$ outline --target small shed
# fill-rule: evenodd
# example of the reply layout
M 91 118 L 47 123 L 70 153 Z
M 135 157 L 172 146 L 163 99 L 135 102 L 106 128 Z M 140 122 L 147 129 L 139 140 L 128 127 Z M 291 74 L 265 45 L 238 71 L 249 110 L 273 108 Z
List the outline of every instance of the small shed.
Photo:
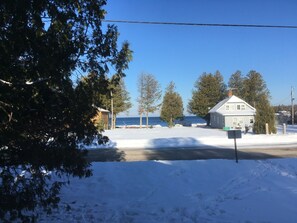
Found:
M 210 123 L 211 127 L 217 128 L 232 129 L 244 129 L 245 127 L 252 128 L 255 120 L 256 109 L 243 100 L 239 98 L 234 95 L 232 95 L 227 98 L 223 100 L 216 105 L 209 111 L 210 117 Z
M 110 112 L 108 110 L 101 108 L 97 107 L 97 112 L 93 119 L 92 120 L 95 124 L 97 126 L 104 129 L 105 130 L 109 128 L 109 116 Z

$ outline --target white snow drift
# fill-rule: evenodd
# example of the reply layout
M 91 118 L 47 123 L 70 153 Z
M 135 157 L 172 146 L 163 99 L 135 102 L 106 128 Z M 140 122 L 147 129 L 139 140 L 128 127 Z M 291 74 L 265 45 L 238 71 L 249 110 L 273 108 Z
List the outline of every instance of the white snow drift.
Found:
M 61 192 L 61 202 L 59 208 L 51 215 L 40 214 L 39 222 L 107 222 L 120 222 L 153 223 L 174 222 L 199 223 L 260 222 L 280 222 L 293 223 L 297 222 L 297 159 L 274 159 L 249 161 L 240 160 L 238 164 L 231 160 L 183 161 L 112 162 L 100 163 L 92 163 L 93 176 L 85 179 L 71 178 L 71 184 L 63 188 Z M 225 132 L 211 129 L 187 128 L 157 128 L 153 129 L 124 130 L 120 129 L 105 132 L 112 140 L 111 147 L 141 148 L 145 147 L 160 148 L 179 145 L 187 146 L 198 145 L 217 145 L 226 146 L 233 143 L 232 140 L 228 140 Z M 247 145 L 249 146 L 263 142 L 273 144 L 293 144 L 297 142 L 296 128 L 292 128 L 289 135 L 254 135 L 248 134 L 238 141 L 239 146 Z

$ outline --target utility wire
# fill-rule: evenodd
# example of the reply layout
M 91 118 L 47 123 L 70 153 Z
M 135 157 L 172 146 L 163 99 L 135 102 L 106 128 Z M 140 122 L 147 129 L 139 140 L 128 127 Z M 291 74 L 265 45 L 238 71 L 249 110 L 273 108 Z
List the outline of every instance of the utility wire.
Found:
M 273 28 L 292 29 L 297 29 L 297 26 L 283 25 L 266 25 L 258 24 L 260 25 L 252 24 L 230 24 L 210 23 L 196 23 L 176 22 L 168 22 L 146 21 L 126 20 L 102 20 L 103 22 L 112 23 L 118 23 L 135 24 L 154 25 L 163 25 L 182 26 L 187 26 L 214 27 L 232 27 L 251 28 Z

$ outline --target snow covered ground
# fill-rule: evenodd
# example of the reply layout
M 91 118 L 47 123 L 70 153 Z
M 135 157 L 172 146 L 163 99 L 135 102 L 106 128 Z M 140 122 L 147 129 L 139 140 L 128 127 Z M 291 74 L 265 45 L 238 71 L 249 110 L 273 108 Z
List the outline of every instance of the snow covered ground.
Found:
M 70 179 L 70 185 L 62 188 L 60 207 L 50 217 L 42 213 L 38 222 L 137 222 L 141 223 L 178 222 L 220 223 L 239 222 L 251 223 L 262 222 L 280 222 L 293 223 L 297 222 L 297 159 L 289 159 L 257 160 L 242 160 L 237 164 L 233 160 L 177 161 L 114 162 L 92 163 L 93 177 L 82 179 L 74 178 Z M 226 132 L 220 130 L 200 128 L 181 127 L 172 129 L 165 128 L 143 129 L 118 129 L 106 132 L 113 142 L 108 147 L 145 148 L 143 147 L 161 148 L 179 145 L 185 146 L 204 145 L 233 145 L 233 141 L 227 139 Z M 239 147 L 245 144 L 251 146 L 262 142 L 273 144 L 297 144 L 296 127 L 292 127 L 286 135 L 279 134 L 275 135 L 256 135 L 248 134 L 238 141 Z
M 125 129 L 126 128 L 111 130 L 106 130 L 103 134 L 109 137 L 110 141 L 106 146 L 99 146 L 95 144 L 85 147 L 90 149 L 95 148 L 108 148 L 129 149 L 133 149 L 137 148 L 141 149 L 146 148 L 154 149 L 171 148 L 181 147 L 185 148 L 196 147 L 211 147 L 230 148 L 234 148 L 234 141 L 227 138 L 227 132 L 219 129 L 215 129 L 204 127 L 174 127 L 176 128 L 159 127 L 159 128 Z M 273 147 L 273 148 L 297 145 L 297 125 L 293 126 L 288 126 L 285 134 L 282 133 L 282 126 L 278 126 L 278 133 L 270 135 L 255 135 L 251 133 L 242 134 L 242 138 L 237 140 L 238 146 L 241 148 L 258 148 Z
M 297 221 L 297 159 L 276 159 L 272 160 L 250 161 L 240 161 L 237 165 L 234 161 L 226 160 L 188 161 L 162 161 L 93 163 L 93 176 L 85 179 L 72 179 L 70 185 L 62 189 L 62 198 L 60 208 L 50 216 L 42 215 L 38 222 L 137 222 L 142 223 L 185 222 L 189 223 L 194 222 L 204 223 L 213 222 L 225 223 L 230 222 L 273 222 L 277 223 L 281 222 L 292 223 Z

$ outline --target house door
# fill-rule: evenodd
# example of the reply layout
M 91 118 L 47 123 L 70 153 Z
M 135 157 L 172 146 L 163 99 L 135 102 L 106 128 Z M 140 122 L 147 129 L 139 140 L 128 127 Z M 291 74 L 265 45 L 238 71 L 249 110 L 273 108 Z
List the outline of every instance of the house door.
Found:
M 234 117 L 233 120 L 233 128 L 240 129 L 242 129 L 244 127 L 244 123 L 242 118 L 236 117 Z

